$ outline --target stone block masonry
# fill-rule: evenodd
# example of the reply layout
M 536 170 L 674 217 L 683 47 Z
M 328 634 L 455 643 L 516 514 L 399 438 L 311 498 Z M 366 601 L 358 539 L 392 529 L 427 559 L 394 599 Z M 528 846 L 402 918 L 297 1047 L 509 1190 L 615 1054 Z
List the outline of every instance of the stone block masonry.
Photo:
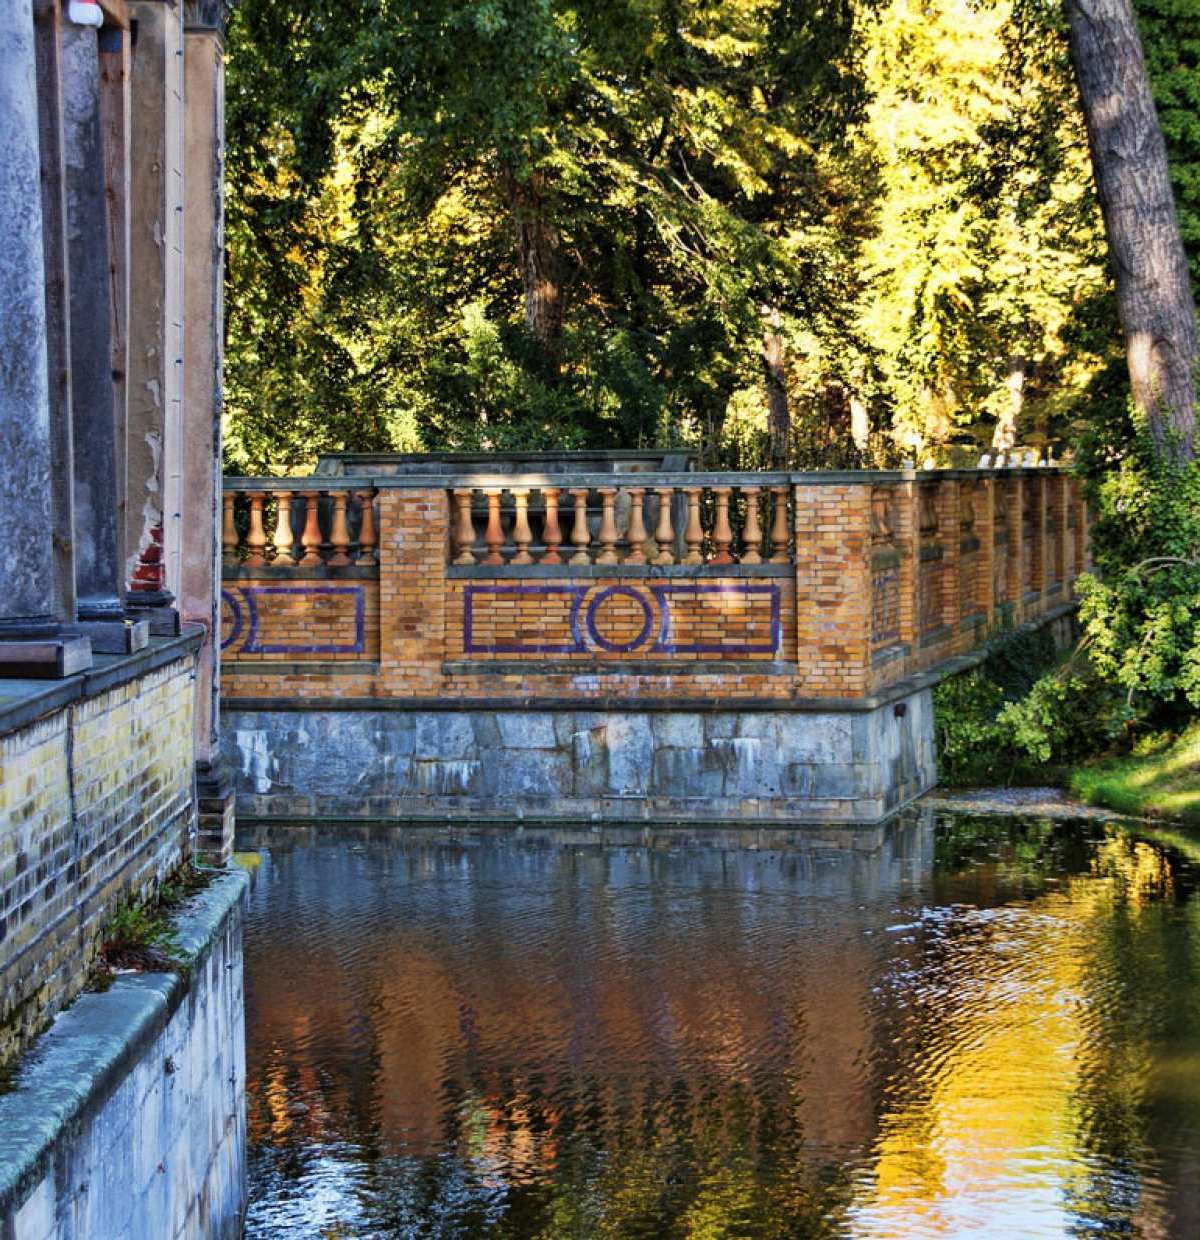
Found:
M 0 701 L 0 1063 L 10 1058 L 82 989 L 96 952 L 104 920 L 121 900 L 146 895 L 189 854 L 195 819 L 193 733 L 197 633 L 154 643 L 150 649 L 128 659 L 109 659 L 94 672 L 38 690 L 21 682 L 5 681 L 6 697 Z
M 233 1240 L 240 1235 L 245 1193 L 245 1063 L 241 925 L 246 873 L 228 871 L 186 903 L 174 919 L 178 944 L 189 965 L 187 973 L 122 975 L 106 992 L 84 994 L 39 1042 L 37 1055 L 19 1067 L 11 1089 L 0 1095 L 0 1236 L 23 1240 Z
M 494 818 L 498 819 L 815 822 L 872 823 L 932 785 L 936 778 L 930 693 L 924 689 L 900 703 L 857 712 L 838 711 L 638 709 L 488 709 L 388 710 L 385 705 L 359 710 L 258 711 L 229 708 L 225 736 L 227 760 L 241 772 L 239 817 L 293 821 L 323 819 Z

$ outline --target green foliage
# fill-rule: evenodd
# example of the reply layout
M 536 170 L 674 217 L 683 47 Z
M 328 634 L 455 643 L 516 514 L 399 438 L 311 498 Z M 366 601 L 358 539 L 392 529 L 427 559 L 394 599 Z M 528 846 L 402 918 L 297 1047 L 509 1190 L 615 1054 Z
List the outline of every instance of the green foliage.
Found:
M 1129 446 L 1118 457 L 1119 445 L 1113 445 L 1114 462 L 1092 487 L 1098 515 L 1093 534 L 1096 573 L 1081 580 L 1081 620 L 1091 660 L 1101 678 L 1123 690 L 1130 717 L 1152 720 L 1181 716 L 1200 707 L 1200 467 L 1194 462 L 1180 464 L 1159 453 L 1145 425 L 1136 425 Z
M 1135 8 L 1159 118 L 1166 144 L 1180 227 L 1189 262 L 1194 297 L 1200 287 L 1200 0 L 1135 0 Z
M 1057 663 L 1059 657 L 1052 635 L 1046 629 L 1030 632 L 1024 630 L 1001 632 L 991 641 L 986 659 L 974 669 L 945 679 L 934 688 L 933 695 L 941 781 L 951 786 L 1043 782 L 1048 778 L 1040 760 L 1023 748 L 1018 741 L 1017 723 L 1010 713 L 1014 705 L 1027 696 L 1045 670 Z
M 1100 419 L 1092 433 L 1084 460 L 1097 471 L 1088 488 L 1097 514 L 1091 537 L 1096 570 L 1079 578 L 1081 643 L 1079 653 L 1065 668 L 1040 679 L 1022 699 L 1003 708 L 996 721 L 1029 760 L 1065 764 L 1138 743 L 1139 737 L 1184 726 L 1200 705 L 1200 465 L 1179 463 L 1159 452 L 1145 425 L 1127 410 L 1123 418 Z
M 102 935 L 101 954 L 107 964 L 119 966 L 136 959 L 169 962 L 177 955 L 178 949 L 175 933 L 157 901 L 146 903 L 131 899 L 116 907 L 106 922 Z
M 324 449 L 681 445 L 698 446 L 711 464 L 763 465 L 768 457 L 763 330 L 778 332 L 792 429 L 788 458 L 795 465 L 890 464 L 956 439 L 978 451 L 999 417 L 1021 416 L 1024 440 L 1057 436 L 1111 337 L 1077 332 L 1077 309 L 1105 285 L 1095 206 L 1058 31 L 1039 25 L 1012 38 L 1009 2 L 874 0 L 536 0 L 437 0 L 419 7 L 322 0 L 299 8 L 242 0 L 232 18 L 228 79 L 228 261 L 227 464 L 244 473 L 307 465 Z M 528 303 L 529 267 L 518 237 L 542 236 L 549 282 L 561 292 L 562 330 L 542 331 Z M 852 399 L 870 416 L 871 444 L 855 446 L 849 435 Z M 1024 367 L 1023 403 L 1015 410 L 1009 375 L 1013 357 Z

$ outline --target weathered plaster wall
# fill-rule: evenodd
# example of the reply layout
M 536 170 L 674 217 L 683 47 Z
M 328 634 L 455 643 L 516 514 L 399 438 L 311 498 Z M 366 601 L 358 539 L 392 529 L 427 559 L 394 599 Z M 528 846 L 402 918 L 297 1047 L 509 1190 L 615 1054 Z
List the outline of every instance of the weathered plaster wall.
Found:
M 136 669 L 163 657 L 161 646 L 133 659 L 133 672 L 116 685 L 86 695 L 0 737 L 0 1063 L 11 1056 L 83 987 L 103 920 L 120 899 L 147 890 L 184 859 L 194 816 L 192 737 L 195 638 L 165 644 L 170 661 L 138 675 Z M 102 669 L 90 678 L 102 684 Z
M 130 224 L 130 280 L 126 573 L 133 588 L 154 589 L 164 585 L 177 592 L 182 521 L 180 485 L 183 368 L 183 30 L 181 5 L 167 0 L 134 0 L 129 10 L 138 27 L 137 49 L 131 65 L 133 93 L 140 103 L 131 113 L 131 146 L 138 156 L 131 165 Z
M 587 709 L 405 709 L 254 711 L 225 707 L 225 758 L 235 770 L 239 817 L 307 818 L 330 817 L 398 819 L 467 814 L 500 817 L 710 819 L 728 817 L 821 821 L 872 822 L 936 782 L 930 692 L 923 690 L 876 710 L 850 711 Z
M 82 995 L 39 1042 L 36 1055 L 18 1069 L 13 1091 L 0 1096 L 0 1235 L 18 1240 L 228 1240 L 240 1236 L 245 1194 L 245 1065 L 241 906 L 247 875 L 232 871 L 190 901 L 175 921 L 180 945 L 192 962 L 189 974 L 146 974 L 120 977 L 107 992 Z

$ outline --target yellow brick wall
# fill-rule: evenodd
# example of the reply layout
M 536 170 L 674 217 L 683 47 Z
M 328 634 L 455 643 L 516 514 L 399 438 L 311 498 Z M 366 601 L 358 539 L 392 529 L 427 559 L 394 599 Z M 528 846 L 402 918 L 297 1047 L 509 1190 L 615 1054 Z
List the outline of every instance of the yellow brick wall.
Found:
M 379 581 L 368 579 L 341 579 L 331 575 L 330 579 L 238 578 L 222 582 L 222 659 L 224 663 L 253 662 L 343 662 L 376 661 L 379 656 Z
M 101 927 L 115 904 L 132 895 L 146 893 L 185 857 L 193 810 L 193 742 L 194 658 L 190 655 L 131 682 L 68 707 L 0 738 L 0 1063 L 13 1054 L 82 987 L 95 954 Z

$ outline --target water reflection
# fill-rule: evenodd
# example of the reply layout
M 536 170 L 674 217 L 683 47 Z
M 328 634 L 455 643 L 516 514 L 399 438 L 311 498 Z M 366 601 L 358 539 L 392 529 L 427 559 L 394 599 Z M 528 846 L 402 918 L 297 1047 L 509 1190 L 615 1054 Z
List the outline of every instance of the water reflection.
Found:
M 279 830 L 267 836 L 247 930 L 247 1009 L 253 1201 L 247 1235 L 276 1236 L 1059 1236 L 1113 1232 L 1151 1237 L 1199 1235 L 1200 1103 L 1196 880 L 1187 841 L 1158 842 L 1103 824 L 923 817 L 870 833 L 692 832 L 400 832 Z

